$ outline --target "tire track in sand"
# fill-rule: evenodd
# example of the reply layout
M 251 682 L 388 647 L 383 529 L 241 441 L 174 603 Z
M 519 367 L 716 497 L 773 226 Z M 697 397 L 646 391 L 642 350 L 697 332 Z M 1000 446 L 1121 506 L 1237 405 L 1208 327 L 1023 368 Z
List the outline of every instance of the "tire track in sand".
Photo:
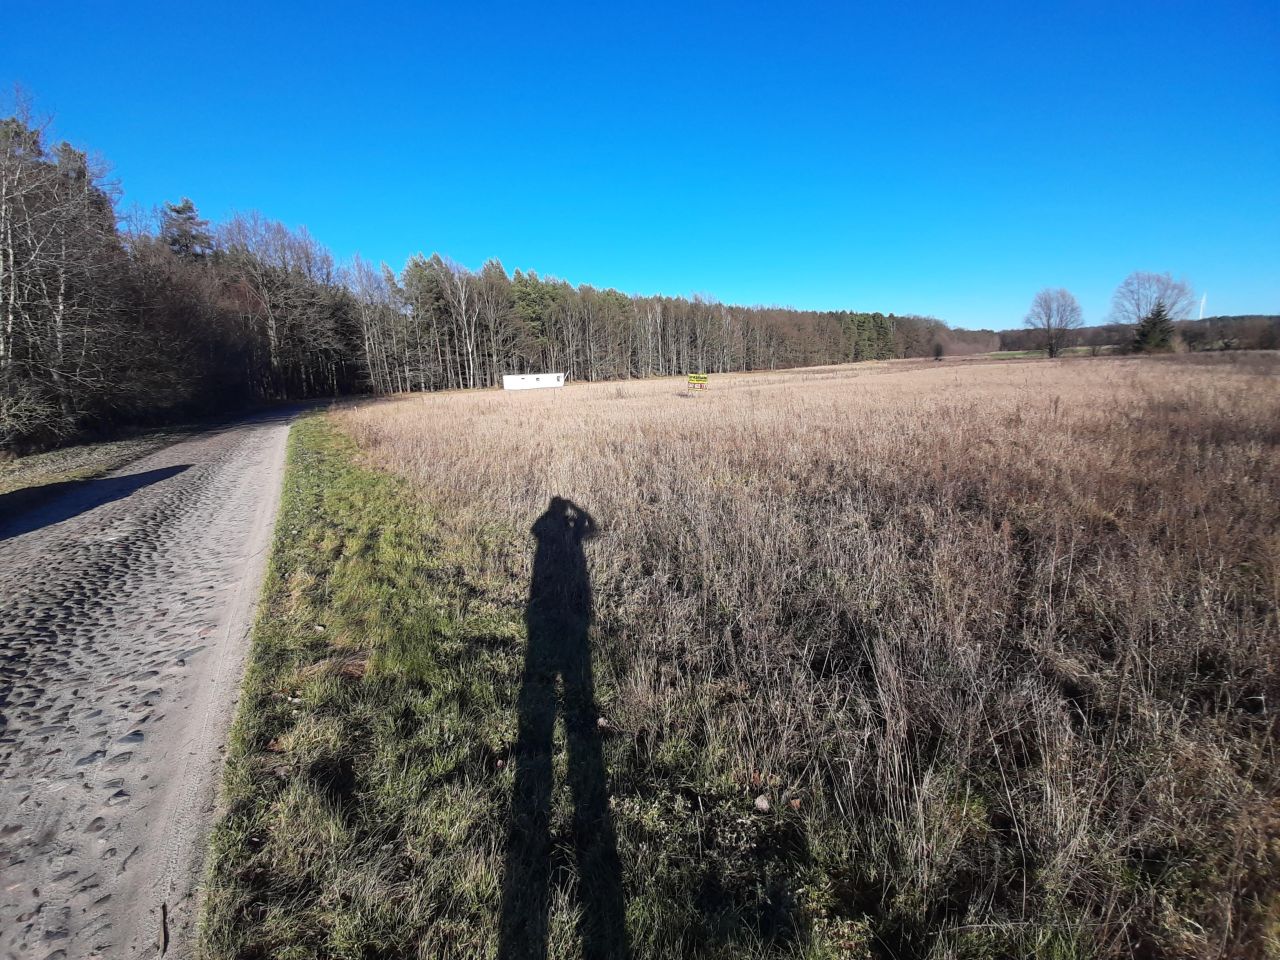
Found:
M 167 939 L 167 956 L 188 956 L 192 948 L 198 880 L 221 767 L 221 748 L 233 709 L 278 499 L 290 413 L 262 415 L 165 448 L 18 518 L 1 518 L 0 567 L 0 957 L 62 958 L 156 956 Z

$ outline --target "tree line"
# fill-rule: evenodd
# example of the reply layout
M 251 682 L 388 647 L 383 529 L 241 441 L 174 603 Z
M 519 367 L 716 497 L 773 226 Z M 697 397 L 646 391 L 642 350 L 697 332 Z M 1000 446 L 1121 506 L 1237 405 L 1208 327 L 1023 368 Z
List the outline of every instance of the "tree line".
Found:
M 1043 350 L 1052 358 L 1068 347 L 1088 347 L 1091 351 L 1156 352 L 1180 350 L 1280 349 L 1280 316 L 1219 316 L 1193 320 L 1188 318 L 1197 298 L 1190 284 L 1169 274 L 1134 271 L 1119 285 L 1113 297 L 1110 322 L 1084 328 L 1082 311 L 1076 298 L 1066 289 L 1045 288 L 1036 294 L 1026 317 L 1024 329 L 1000 332 L 999 349 L 1012 351 Z
M 358 258 L 342 265 L 311 235 L 251 212 L 211 225 L 188 198 L 164 205 L 152 215 L 122 226 L 106 172 L 85 153 L 64 142 L 50 145 L 43 129 L 21 111 L 0 123 L 0 449 L 51 445 L 91 430 L 214 414 L 280 400 L 493 386 L 507 373 L 564 371 L 573 380 L 595 380 L 765 369 L 1025 348 L 1021 335 L 1055 352 L 1082 339 L 1078 305 L 1067 291 L 1044 291 L 1037 299 L 1049 326 L 1011 333 L 951 329 L 936 317 L 730 305 L 699 297 L 637 296 L 517 270 L 511 274 L 495 259 L 473 271 L 438 254 L 412 257 L 399 272 Z M 1220 322 L 1212 341 L 1252 346 Z M 1168 300 L 1174 314 L 1185 302 Z
M 1180 344 L 1189 351 L 1236 350 L 1280 350 L 1280 315 L 1236 315 L 1173 320 L 1172 338 L 1168 346 Z M 1063 347 L 1081 347 L 1096 352 L 1133 349 L 1138 324 L 1110 321 L 1105 323 L 1078 328 L 1065 338 Z M 998 336 L 1000 351 L 1040 350 L 1046 348 L 1042 331 L 1028 328 L 1001 331 Z
M 358 259 L 342 266 L 312 235 L 250 212 L 210 225 L 189 198 L 166 204 L 143 222 L 122 226 L 105 172 L 84 152 L 64 142 L 48 146 L 44 130 L 23 112 L 0 122 L 0 447 L 48 445 L 92 429 L 216 413 L 268 402 L 371 391 L 381 393 L 492 386 L 506 373 L 563 370 L 571 379 L 588 380 L 763 369 L 995 349 L 995 333 L 952 330 L 935 318 L 880 313 L 735 306 L 697 297 L 636 296 L 505 268 L 495 259 L 473 271 L 439 255 L 412 257 L 399 273 Z

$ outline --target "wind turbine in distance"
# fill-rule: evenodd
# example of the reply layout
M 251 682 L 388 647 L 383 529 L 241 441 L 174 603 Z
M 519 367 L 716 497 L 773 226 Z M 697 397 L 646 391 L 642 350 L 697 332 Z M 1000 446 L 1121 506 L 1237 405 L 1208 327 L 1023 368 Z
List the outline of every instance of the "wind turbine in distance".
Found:
M 1200 306 L 1199 319 L 1203 321 L 1204 315 L 1205 304 L 1207 299 L 1207 292 L 1201 296 L 1202 298 Z

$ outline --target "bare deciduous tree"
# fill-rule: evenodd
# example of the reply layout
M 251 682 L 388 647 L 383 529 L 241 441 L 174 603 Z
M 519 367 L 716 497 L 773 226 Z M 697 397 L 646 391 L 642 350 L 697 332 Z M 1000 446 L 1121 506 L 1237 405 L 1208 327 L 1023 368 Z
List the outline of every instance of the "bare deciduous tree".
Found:
M 339 348 L 330 295 L 336 290 L 332 257 L 303 227 L 295 231 L 253 212 L 235 216 L 219 229 L 219 246 L 226 251 L 226 265 L 245 316 L 265 333 L 269 367 L 265 374 L 264 393 L 268 397 L 313 396 L 332 388 L 332 358 Z
M 66 435 L 80 425 L 91 408 L 120 402 L 124 360 L 138 343 L 134 330 L 122 323 L 121 282 L 127 267 L 116 229 L 114 212 L 101 167 L 65 142 L 50 150 L 43 145 L 43 131 L 24 114 L 0 121 L 0 441 L 25 434 Z
M 479 385 L 477 367 L 481 309 L 478 280 L 475 274 L 456 262 L 437 256 L 432 261 L 442 282 L 442 286 L 461 347 L 461 359 L 464 364 L 465 376 L 462 385 L 475 388 Z
M 497 384 L 502 366 L 507 362 L 515 336 L 515 328 L 511 321 L 514 308 L 510 282 L 499 260 L 491 259 L 484 264 L 478 278 L 478 299 L 489 351 L 489 368 L 482 378 L 487 384 Z
M 353 260 L 348 280 L 354 295 L 364 349 L 366 370 L 370 386 L 375 393 L 387 393 L 411 389 L 404 374 L 407 364 L 401 348 L 404 339 L 397 337 L 400 316 L 396 310 L 393 286 L 395 280 L 384 263 L 381 272 L 357 255 Z
M 1066 344 L 1071 332 L 1083 325 L 1082 311 L 1074 295 L 1062 288 L 1045 288 L 1035 295 L 1025 321 L 1027 327 L 1039 333 L 1039 337 L 1049 357 L 1057 357 Z
M 1176 280 L 1168 273 L 1160 274 L 1135 270 L 1122 282 L 1114 294 L 1112 304 L 1112 319 L 1116 322 L 1135 325 L 1151 314 L 1157 303 L 1162 303 L 1171 320 L 1177 321 L 1188 317 L 1194 305 L 1196 297 L 1194 290 L 1185 280 Z

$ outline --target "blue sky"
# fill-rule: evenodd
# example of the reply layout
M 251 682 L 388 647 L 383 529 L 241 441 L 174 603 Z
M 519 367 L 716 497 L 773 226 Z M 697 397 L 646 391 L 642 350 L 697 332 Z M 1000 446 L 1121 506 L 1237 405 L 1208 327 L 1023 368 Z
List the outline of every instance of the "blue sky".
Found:
M 936 4 L 495 4 L 155 3 L 46 3 L 0 0 L 0 82 L 22 84 L 59 135 L 106 157 L 123 189 L 122 208 L 189 196 L 213 219 L 248 208 L 310 230 L 342 259 L 356 252 L 399 268 L 411 253 L 439 251 L 473 267 L 494 255 L 507 265 L 635 293 L 706 294 L 728 302 L 930 313 L 959 326 L 1016 327 L 1040 287 L 1065 286 L 1080 297 L 1088 323 L 1105 321 L 1113 288 L 1133 269 L 1170 271 L 1208 294 L 1208 313 L 1280 312 L 1280 3 Z

